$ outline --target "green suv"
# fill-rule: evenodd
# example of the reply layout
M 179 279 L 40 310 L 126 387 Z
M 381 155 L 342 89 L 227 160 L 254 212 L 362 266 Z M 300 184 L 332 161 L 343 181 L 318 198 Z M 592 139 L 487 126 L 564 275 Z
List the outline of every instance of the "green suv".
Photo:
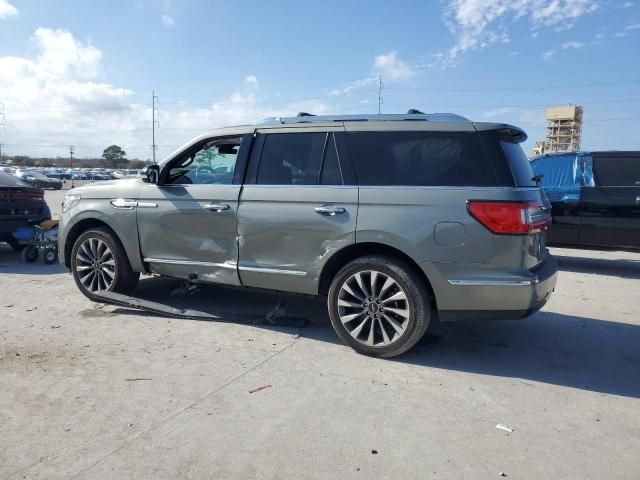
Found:
M 544 245 L 551 214 L 519 143 L 527 137 L 521 129 L 505 124 L 475 123 L 454 114 L 411 113 L 404 115 L 300 116 L 268 119 L 255 125 L 215 129 L 197 137 L 156 166 L 149 167 L 145 178 L 95 183 L 71 190 L 65 198 L 59 233 L 61 263 L 71 270 L 78 288 L 90 299 L 103 290 L 129 294 L 135 289 L 140 273 L 156 274 L 193 281 L 325 296 L 332 325 L 340 338 L 360 353 L 386 358 L 404 353 L 419 341 L 436 314 L 440 320 L 514 318 L 527 317 L 542 307 L 554 289 L 558 266 Z

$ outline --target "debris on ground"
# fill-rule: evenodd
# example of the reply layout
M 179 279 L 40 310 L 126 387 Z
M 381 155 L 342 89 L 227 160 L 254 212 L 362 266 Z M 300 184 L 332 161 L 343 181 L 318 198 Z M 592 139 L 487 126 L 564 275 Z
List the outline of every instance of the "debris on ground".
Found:
M 258 392 L 265 389 L 270 388 L 273 386 L 269 384 L 270 385 L 267 385 L 261 386 L 249 391 L 250 394 Z
M 496 427 L 498 429 L 505 431 L 509 433 L 513 433 L 514 429 L 513 428 L 503 424 L 497 424 Z
M 378 451 L 374 449 L 372 449 L 371 452 L 371 454 L 376 455 L 378 454 Z
M 27 313 L 28 312 L 37 310 L 38 307 L 37 306 L 33 306 L 26 309 Z
M 124 380 L 127 381 L 149 381 L 153 379 L 151 378 L 128 378 Z
M 503 472 L 499 472 L 499 476 L 502 477 L 506 477 L 507 475 Z

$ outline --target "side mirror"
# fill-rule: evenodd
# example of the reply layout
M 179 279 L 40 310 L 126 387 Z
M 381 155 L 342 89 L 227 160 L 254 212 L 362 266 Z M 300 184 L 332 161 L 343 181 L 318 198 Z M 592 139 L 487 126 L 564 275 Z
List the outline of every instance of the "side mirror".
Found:
M 156 184 L 159 182 L 160 170 L 159 165 L 151 165 L 147 167 L 143 177 L 143 182 L 152 184 Z

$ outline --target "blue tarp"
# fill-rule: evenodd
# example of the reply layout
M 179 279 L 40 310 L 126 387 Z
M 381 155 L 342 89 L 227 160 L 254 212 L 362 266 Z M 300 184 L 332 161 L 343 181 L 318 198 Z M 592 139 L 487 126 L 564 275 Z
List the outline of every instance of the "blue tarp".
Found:
M 578 154 L 565 154 L 555 156 L 547 155 L 533 159 L 531 162 L 532 169 L 535 175 L 543 175 L 541 182 L 541 186 L 551 201 L 575 202 L 579 202 L 580 188 L 582 185 L 593 186 L 593 178 L 591 157 Z

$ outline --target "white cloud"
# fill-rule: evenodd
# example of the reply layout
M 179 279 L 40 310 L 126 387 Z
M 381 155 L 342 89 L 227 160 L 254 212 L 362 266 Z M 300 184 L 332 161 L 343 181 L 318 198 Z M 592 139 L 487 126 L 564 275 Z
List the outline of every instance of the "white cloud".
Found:
M 567 28 L 568 25 L 573 25 L 573 21 L 587 14 L 594 12 L 599 6 L 596 0 L 450 0 L 444 14 L 444 21 L 456 38 L 456 43 L 448 52 L 446 60 L 451 64 L 457 63 L 459 57 L 465 53 L 483 48 L 497 42 L 508 43 L 509 37 L 507 24 L 524 18 L 528 19 L 531 28 L 535 30 L 544 27 Z M 537 36 L 534 30 L 533 37 Z
M 396 51 L 390 51 L 390 52 L 376 56 L 374 60 L 373 69 L 382 75 L 383 79 L 393 80 L 391 81 L 405 80 L 415 75 L 414 69 L 404 61 L 399 58 Z
M 517 51 L 511 51 L 509 54 L 509 56 L 518 56 L 519 54 L 519 52 Z
M 632 24 L 625 27 L 625 29 L 626 31 L 631 30 L 640 29 L 640 23 L 636 23 L 638 24 Z
M 543 53 L 542 56 L 543 60 L 548 61 L 549 61 L 555 56 L 556 52 L 556 51 L 554 48 Z
M 252 75 L 248 75 L 245 79 L 245 82 L 249 85 L 253 87 L 257 87 L 258 85 L 258 80 L 256 76 Z
M 601 39 L 605 37 L 605 35 L 600 33 L 598 34 L 596 34 L 596 39 Z
M 14 16 L 18 16 L 18 11 L 16 7 L 11 4 L 8 0 L 0 0 L 0 20 L 2 20 Z
M 126 87 L 113 85 L 102 80 L 102 52 L 90 43 L 79 41 L 68 31 L 39 28 L 32 37 L 28 51 L 33 54 L 21 56 L 0 56 L 0 90 L 5 107 L 7 129 L 0 132 L 8 154 L 28 154 L 49 156 L 66 155 L 69 144 L 75 145 L 78 156 L 99 156 L 106 146 L 115 143 L 121 145 L 131 158 L 149 158 L 151 154 L 151 107 L 148 101 L 149 92 L 140 92 L 143 100 L 135 103 L 136 93 Z M 161 103 L 164 99 L 173 101 L 159 92 L 159 128 L 156 132 L 156 140 L 159 145 L 158 158 L 162 158 L 192 137 L 209 129 L 227 125 L 249 123 L 268 116 L 293 115 L 301 111 L 322 114 L 330 112 L 330 107 L 320 99 L 294 102 L 261 102 L 256 75 L 248 75 L 242 87 L 226 96 L 223 100 L 199 105 Z
M 562 44 L 562 49 L 578 49 L 584 47 L 585 44 L 583 42 L 573 41 L 569 41 Z
M 501 107 L 493 110 L 487 111 L 480 114 L 481 117 L 487 119 L 493 119 L 497 117 L 501 117 L 513 111 L 515 109 L 511 107 Z
M 329 93 L 330 96 L 348 95 L 359 89 L 379 83 L 379 77 L 376 75 L 354 81 L 342 87 L 331 90 Z
M 629 8 L 633 7 L 634 3 L 630 1 L 628 1 L 622 4 L 622 8 Z
M 617 32 L 615 35 L 616 38 L 620 38 L 628 36 L 627 35 L 627 33 L 623 32 Z
M 167 14 L 163 14 L 161 17 L 162 24 L 168 27 L 174 26 L 175 22 L 172 16 Z

